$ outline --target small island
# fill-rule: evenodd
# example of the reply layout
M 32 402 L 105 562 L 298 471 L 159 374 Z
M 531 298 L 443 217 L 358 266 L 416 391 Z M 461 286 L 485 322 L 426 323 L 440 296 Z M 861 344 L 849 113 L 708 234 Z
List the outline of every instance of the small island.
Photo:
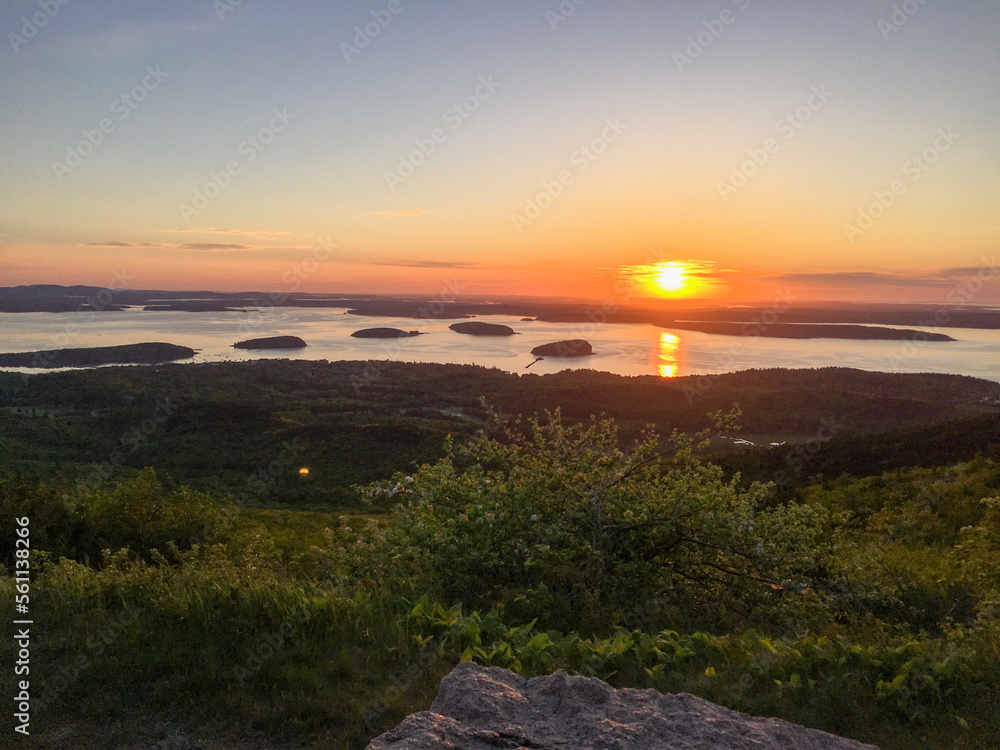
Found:
M 585 340 L 579 339 L 573 339 L 556 342 L 538 346 L 532 349 L 531 353 L 538 357 L 551 357 L 562 358 L 581 357 L 593 355 L 592 345 Z
M 452 324 L 450 329 L 459 333 L 478 336 L 512 336 L 516 333 L 513 329 L 505 325 L 480 322 L 464 322 Z
M 308 347 L 307 343 L 302 339 L 296 336 L 274 336 L 247 340 L 235 343 L 233 347 L 239 349 L 255 350 L 268 349 L 298 349 Z
M 117 346 L 61 349 L 16 353 L 0 353 L 0 367 L 19 367 L 43 369 L 69 367 L 87 367 L 116 364 L 156 364 L 192 358 L 196 352 L 192 348 L 165 343 L 153 342 Z
M 398 338 L 413 337 L 421 335 L 419 331 L 414 330 L 410 331 L 404 331 L 400 329 L 384 327 L 376 327 L 378 328 L 365 329 L 356 331 L 350 335 L 355 338 L 393 339 Z

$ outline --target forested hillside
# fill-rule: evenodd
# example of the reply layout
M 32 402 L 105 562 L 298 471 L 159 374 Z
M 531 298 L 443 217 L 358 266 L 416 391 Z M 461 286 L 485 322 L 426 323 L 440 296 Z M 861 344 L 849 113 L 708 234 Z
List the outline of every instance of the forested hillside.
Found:
M 270 362 L 264 364 L 111 369 L 2 378 L 3 469 L 0 473 L 0 525 L 30 518 L 34 746 L 64 749 L 137 747 L 358 748 L 411 712 L 427 708 L 441 676 L 462 659 L 536 676 L 562 668 L 619 685 L 691 692 L 748 713 L 780 717 L 895 749 L 991 750 L 1000 744 L 1000 462 L 996 461 L 997 385 L 963 378 L 876 375 L 843 370 L 744 373 L 699 381 L 631 380 L 584 372 L 537 377 L 458 367 Z M 11 572 L 16 551 L 10 534 L 0 539 L 0 562 Z M 13 598 L 15 579 L 4 576 L 0 596 Z M 3 642 L 0 658 L 14 660 L 13 642 Z M 479 403 L 485 393 L 501 413 Z

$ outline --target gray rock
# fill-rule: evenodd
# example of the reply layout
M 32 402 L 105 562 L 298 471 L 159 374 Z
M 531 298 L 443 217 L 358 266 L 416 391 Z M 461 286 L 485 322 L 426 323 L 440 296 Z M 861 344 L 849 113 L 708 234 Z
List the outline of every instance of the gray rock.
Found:
M 753 718 L 687 694 L 662 694 L 654 690 L 614 689 L 598 679 L 568 676 L 564 671 L 530 680 L 500 668 L 487 668 L 468 662 L 459 664 L 440 684 L 439 693 L 429 711 L 412 714 L 394 729 L 373 740 L 367 750 L 563 750 L 878 750 L 871 746 L 776 719 Z

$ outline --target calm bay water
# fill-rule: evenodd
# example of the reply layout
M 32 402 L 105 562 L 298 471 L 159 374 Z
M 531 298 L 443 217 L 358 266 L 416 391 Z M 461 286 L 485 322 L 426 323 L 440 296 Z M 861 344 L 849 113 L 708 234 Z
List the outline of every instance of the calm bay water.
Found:
M 154 341 L 189 346 L 199 351 L 193 362 L 278 358 L 342 360 L 386 360 L 483 365 L 520 373 L 535 360 L 529 350 L 538 345 L 571 338 L 584 338 L 593 344 L 595 356 L 572 360 L 541 360 L 526 372 L 549 373 L 569 368 L 588 368 L 624 375 L 686 376 L 773 367 L 802 368 L 837 366 L 888 372 L 932 372 L 968 375 L 1000 382 L 1000 330 L 946 329 L 956 342 L 861 341 L 826 339 L 803 340 L 722 336 L 642 325 L 605 325 L 529 322 L 508 316 L 478 316 L 476 320 L 510 325 L 519 334 L 512 337 L 473 337 L 448 330 L 453 320 L 416 320 L 348 315 L 341 309 L 269 308 L 256 311 L 219 313 L 156 312 L 133 309 L 116 313 L 38 313 L 0 314 L 0 352 L 17 352 L 56 348 L 107 346 Z M 298 335 L 310 344 L 305 350 L 248 352 L 231 348 L 235 341 L 273 335 Z M 419 330 L 428 335 L 396 340 L 353 339 L 350 333 L 369 326 Z

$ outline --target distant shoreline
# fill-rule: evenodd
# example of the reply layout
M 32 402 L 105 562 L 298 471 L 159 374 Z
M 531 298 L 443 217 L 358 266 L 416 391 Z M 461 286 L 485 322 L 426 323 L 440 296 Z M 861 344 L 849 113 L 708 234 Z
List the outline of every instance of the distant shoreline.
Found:
M 945 334 L 909 330 L 913 326 L 936 329 L 957 328 L 1000 330 L 1000 310 L 948 309 L 939 305 L 859 305 L 851 307 L 786 307 L 779 311 L 773 307 L 749 306 L 736 309 L 717 307 L 686 307 L 673 311 L 640 306 L 626 307 L 614 303 L 592 304 L 543 300 L 461 301 L 444 302 L 430 297 L 366 296 L 346 296 L 342 295 L 141 291 L 38 285 L 0 288 L 0 313 L 54 312 L 119 312 L 127 306 L 138 306 L 150 311 L 188 313 L 246 311 L 253 308 L 335 308 L 360 316 L 445 320 L 460 320 L 482 315 L 507 315 L 552 323 L 584 323 L 643 324 L 722 335 L 799 339 L 818 338 L 857 340 L 904 340 L 944 342 L 954 340 Z

